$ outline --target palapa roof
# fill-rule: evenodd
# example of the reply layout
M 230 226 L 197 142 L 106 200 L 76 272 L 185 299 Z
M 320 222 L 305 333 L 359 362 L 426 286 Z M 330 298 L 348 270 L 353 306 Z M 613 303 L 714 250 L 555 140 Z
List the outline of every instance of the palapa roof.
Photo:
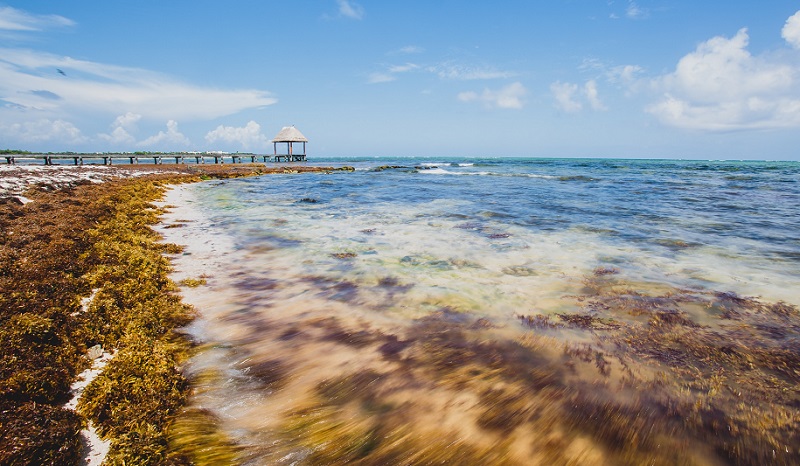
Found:
M 293 126 L 287 126 L 282 128 L 280 132 L 273 138 L 272 142 L 276 143 L 279 142 L 308 142 L 308 139 L 298 130 Z

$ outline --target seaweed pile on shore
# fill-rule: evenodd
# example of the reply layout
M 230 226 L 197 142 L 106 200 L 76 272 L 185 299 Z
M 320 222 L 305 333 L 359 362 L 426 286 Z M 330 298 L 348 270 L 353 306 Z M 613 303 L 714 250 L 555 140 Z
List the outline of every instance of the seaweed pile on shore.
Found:
M 156 177 L 96 184 L 85 183 L 53 194 L 35 190 L 26 194 L 34 201 L 22 206 L 7 197 L 3 202 L 0 268 L 0 315 L 3 346 L 0 361 L 0 405 L 4 434 L 0 446 L 0 464 L 76 464 L 81 460 L 82 448 L 79 433 L 87 417 L 92 419 L 102 435 L 114 439 L 110 458 L 165 458 L 166 441 L 162 438 L 166 420 L 181 401 L 186 383 L 178 371 L 178 363 L 189 346 L 174 335 L 173 329 L 188 322 L 192 312 L 180 302 L 166 276 L 170 264 L 161 255 L 166 248 L 147 226 L 158 221 L 159 210 L 149 204 L 160 196 L 163 189 Z M 89 365 L 86 349 L 98 344 L 107 350 L 117 350 L 116 356 L 105 372 L 88 387 L 78 409 L 84 416 L 62 407 L 69 396 L 70 385 L 79 372 Z M 95 297 L 84 313 L 80 299 L 93 293 Z
M 83 461 L 80 431 L 90 419 L 103 437 L 112 441 L 108 464 L 188 464 L 189 459 L 169 449 L 168 426 L 185 400 L 188 384 L 179 370 L 192 345 L 175 330 L 191 321 L 192 309 L 181 303 L 176 287 L 167 276 L 171 266 L 163 254 L 181 251 L 178 246 L 159 244 L 160 237 L 148 227 L 158 222 L 162 211 L 151 203 L 163 195 L 165 184 L 281 172 L 287 169 L 240 165 L 233 167 L 169 167 L 154 175 L 155 167 L 126 167 L 121 170 L 150 170 L 145 176 L 95 183 L 77 180 L 59 184 L 37 184 L 25 192 L 24 205 L 17 195 L 0 196 L 0 339 L 0 444 L 0 464 L 78 464 Z M 103 372 L 85 389 L 76 412 L 62 407 L 70 396 L 70 386 L 80 372 L 90 365 L 86 349 L 98 345 L 116 355 Z M 87 307 L 82 304 L 82 299 L 93 296 Z M 303 170 L 326 171 L 312 167 Z

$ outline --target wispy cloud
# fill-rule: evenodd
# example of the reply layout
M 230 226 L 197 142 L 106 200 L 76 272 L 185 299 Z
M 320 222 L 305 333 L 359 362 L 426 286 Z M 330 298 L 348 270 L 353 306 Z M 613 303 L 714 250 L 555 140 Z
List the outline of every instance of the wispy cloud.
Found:
M 501 79 L 508 79 L 517 75 L 513 72 L 498 70 L 492 67 L 486 66 L 473 66 L 465 65 L 449 62 L 439 64 L 428 67 L 429 71 L 435 74 L 441 79 L 460 80 L 478 80 Z
M 606 71 L 605 75 L 609 82 L 616 83 L 620 83 L 624 85 L 632 85 L 644 71 L 644 68 L 638 65 L 621 65 L 610 68 Z
M 782 54 L 754 56 L 748 51 L 749 37 L 747 29 L 742 28 L 733 38 L 715 37 L 699 45 L 696 50 L 686 55 L 678 62 L 675 71 L 654 79 L 651 84 L 661 92 L 661 97 L 646 109 L 666 125 L 700 130 L 721 131 L 800 127 L 800 56 L 794 49 Z M 794 25 L 799 12 L 789 18 L 783 30 L 783 37 L 791 47 L 796 47 L 795 39 L 799 26 Z
M 421 68 L 420 65 L 412 63 L 407 63 L 400 65 L 389 65 L 385 71 L 371 73 L 368 77 L 367 82 L 370 84 L 374 84 L 390 82 L 397 80 L 397 75 L 410 72 L 415 71 Z
M 227 90 L 193 85 L 159 73 L 143 69 L 117 66 L 65 57 L 29 50 L 5 48 L 0 50 L 0 99 L 19 109 L 41 112 L 55 116 L 66 115 L 75 110 L 88 110 L 119 115 L 129 111 L 153 119 L 209 119 L 238 112 L 242 110 L 270 105 L 277 101 L 269 92 L 252 89 Z
M 641 8 L 635 1 L 629 1 L 627 8 L 625 13 L 627 18 L 634 19 L 640 19 L 645 18 L 649 16 L 649 10 Z
M 248 150 L 263 149 L 268 145 L 269 141 L 267 137 L 262 133 L 260 125 L 256 122 L 251 120 L 244 127 L 220 126 L 206 134 L 205 139 L 209 144 L 223 143 L 240 145 L 243 149 Z
M 422 53 L 426 50 L 422 47 L 411 45 L 407 46 L 405 46 L 395 51 L 395 53 L 406 54 L 417 54 Z
M 641 7 L 636 1 L 632 0 L 628 0 L 626 7 L 625 5 L 624 17 L 634 20 L 643 19 L 647 19 L 650 15 L 650 10 L 646 8 Z M 613 12 L 608 16 L 612 19 L 620 19 L 621 17 L 618 12 Z M 609 5 L 613 4 L 613 2 L 609 2 Z
M 528 94 L 528 90 L 518 81 L 496 90 L 485 89 L 480 93 L 473 91 L 462 92 L 457 95 L 458 100 L 465 102 L 481 102 L 488 108 L 515 109 L 521 109 L 524 105 L 524 97 Z
M 360 5 L 352 1 L 348 0 L 337 0 L 339 17 L 341 17 L 358 20 L 362 20 L 365 14 L 364 8 Z
M 40 31 L 52 27 L 69 27 L 75 25 L 74 21 L 59 15 L 37 15 L 33 14 L 7 6 L 0 6 L 0 31 L 14 31 L 18 32 L 33 31 Z
M 380 72 L 376 72 L 370 74 L 367 79 L 367 84 L 374 84 L 385 83 L 395 81 L 397 77 L 389 73 Z
M 460 64 L 452 61 L 448 61 L 432 65 L 413 63 L 408 62 L 403 64 L 385 66 L 385 71 L 375 72 L 369 75 L 367 82 L 371 84 L 389 82 L 397 80 L 400 74 L 414 72 L 420 72 L 435 76 L 443 80 L 469 81 L 474 80 L 483 80 L 506 79 L 515 77 L 518 73 L 500 70 L 490 66 Z
M 420 66 L 416 64 L 412 63 L 408 63 L 401 65 L 394 65 L 389 67 L 389 73 L 402 73 L 416 70 L 420 68 Z

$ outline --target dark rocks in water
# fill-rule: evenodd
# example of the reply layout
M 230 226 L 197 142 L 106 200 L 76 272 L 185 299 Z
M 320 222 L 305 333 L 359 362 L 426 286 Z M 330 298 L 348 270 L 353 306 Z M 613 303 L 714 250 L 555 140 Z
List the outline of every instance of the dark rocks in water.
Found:
M 307 197 L 299 200 L 298 202 L 303 203 L 316 203 L 320 202 L 316 199 Z
M 384 166 L 380 166 L 373 169 L 371 170 L 377 172 L 394 169 L 407 169 L 412 168 L 407 166 L 389 165 L 382 165 Z

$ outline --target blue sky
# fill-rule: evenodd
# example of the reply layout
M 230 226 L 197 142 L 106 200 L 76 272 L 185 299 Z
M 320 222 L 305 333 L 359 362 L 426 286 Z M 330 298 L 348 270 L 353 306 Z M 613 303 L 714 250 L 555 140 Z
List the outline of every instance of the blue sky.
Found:
M 206 150 L 272 152 L 270 140 L 284 125 L 296 125 L 309 139 L 309 156 L 478 156 L 603 157 L 800 160 L 800 1 L 576 0 L 476 2 L 436 0 L 377 1 L 373 0 L 215 1 L 206 0 L 70 1 L 27 0 L 0 3 L 0 147 L 39 151 Z

